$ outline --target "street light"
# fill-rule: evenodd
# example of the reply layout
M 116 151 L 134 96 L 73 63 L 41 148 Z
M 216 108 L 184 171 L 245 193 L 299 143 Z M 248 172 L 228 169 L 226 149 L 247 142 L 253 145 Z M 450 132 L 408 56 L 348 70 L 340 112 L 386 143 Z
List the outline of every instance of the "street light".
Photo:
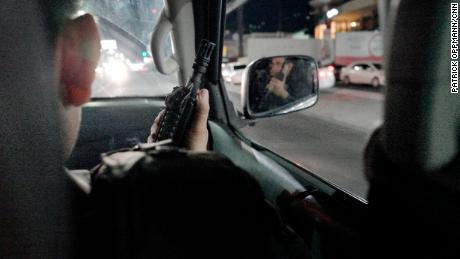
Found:
M 337 15 L 338 15 L 339 11 L 335 8 L 332 9 L 328 11 L 327 11 L 326 15 L 328 19 L 330 19 Z

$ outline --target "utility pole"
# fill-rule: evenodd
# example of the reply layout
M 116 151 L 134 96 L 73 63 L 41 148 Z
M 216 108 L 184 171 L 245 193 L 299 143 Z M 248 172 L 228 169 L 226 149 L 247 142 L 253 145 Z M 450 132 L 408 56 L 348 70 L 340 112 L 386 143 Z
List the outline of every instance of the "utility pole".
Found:
M 380 30 L 383 34 L 384 33 L 386 26 L 387 20 L 387 16 L 389 9 L 389 4 L 384 0 L 378 0 L 378 6 L 377 4 L 378 10 L 379 24 Z
M 244 6 L 247 2 L 249 0 L 234 0 L 227 3 L 226 12 L 227 15 L 234 11 L 235 9 L 237 12 L 237 20 L 238 42 L 238 54 L 240 57 L 244 56 L 244 45 L 243 47 L 244 39 Z
M 238 37 L 238 56 L 240 57 L 244 56 L 244 45 L 243 47 L 244 39 L 244 4 L 237 9 L 237 17 Z

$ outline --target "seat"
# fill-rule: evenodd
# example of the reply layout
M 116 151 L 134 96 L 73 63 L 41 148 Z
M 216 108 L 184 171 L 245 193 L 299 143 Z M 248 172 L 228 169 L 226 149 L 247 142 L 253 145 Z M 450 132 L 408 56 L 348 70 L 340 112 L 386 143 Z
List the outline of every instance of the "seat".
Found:
M 460 105 L 458 95 L 450 94 L 450 56 L 450 35 L 448 21 L 450 6 L 448 1 L 407 1 L 393 1 L 389 30 L 385 31 L 391 45 L 386 44 L 387 82 L 384 126 L 372 134 L 365 152 L 365 171 L 370 183 L 370 190 L 368 195 L 369 211 L 366 233 L 367 258 L 459 258 L 460 254 L 457 248 L 456 241 L 460 240 L 460 160 L 460 119 L 458 112 Z

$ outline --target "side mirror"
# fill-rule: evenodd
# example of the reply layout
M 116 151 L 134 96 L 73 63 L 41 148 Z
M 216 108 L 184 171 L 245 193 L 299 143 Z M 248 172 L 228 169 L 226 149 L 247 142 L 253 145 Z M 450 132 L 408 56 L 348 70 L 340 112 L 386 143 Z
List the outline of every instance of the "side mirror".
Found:
M 259 59 L 249 64 L 244 71 L 242 81 L 241 95 L 245 119 L 252 119 L 275 116 L 293 112 L 308 108 L 314 105 L 318 100 L 318 89 L 319 87 L 317 65 L 314 59 L 308 56 L 299 56 L 278 56 Z

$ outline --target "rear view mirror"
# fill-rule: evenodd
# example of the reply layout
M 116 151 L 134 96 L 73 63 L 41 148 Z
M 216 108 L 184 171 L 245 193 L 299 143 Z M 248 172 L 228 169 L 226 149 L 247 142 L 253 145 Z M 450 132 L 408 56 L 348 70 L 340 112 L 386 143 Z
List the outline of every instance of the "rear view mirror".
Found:
M 308 56 L 277 56 L 259 59 L 253 62 L 245 69 L 242 81 L 242 100 L 244 112 L 244 116 L 249 119 L 268 117 L 284 114 L 308 108 L 314 105 L 318 99 L 318 88 L 317 65 L 314 59 Z

